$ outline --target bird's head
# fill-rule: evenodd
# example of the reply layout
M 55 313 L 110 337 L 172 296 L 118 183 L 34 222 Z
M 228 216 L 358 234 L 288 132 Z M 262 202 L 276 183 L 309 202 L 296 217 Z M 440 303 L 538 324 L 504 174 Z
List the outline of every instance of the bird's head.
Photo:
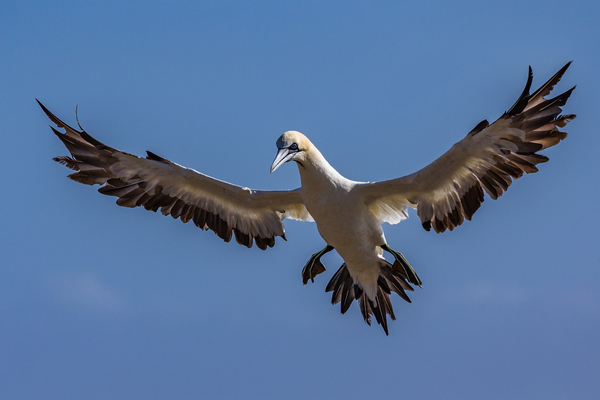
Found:
M 276 157 L 272 164 L 270 171 L 272 173 L 281 165 L 292 160 L 297 162 L 301 165 L 306 158 L 308 152 L 312 145 L 308 138 L 301 133 L 296 131 L 288 131 L 279 137 L 276 143 L 278 150 Z

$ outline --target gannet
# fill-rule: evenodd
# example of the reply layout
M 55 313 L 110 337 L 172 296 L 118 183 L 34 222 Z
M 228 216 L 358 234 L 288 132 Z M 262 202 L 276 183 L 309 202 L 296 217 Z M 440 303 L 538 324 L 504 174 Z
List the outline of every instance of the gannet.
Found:
M 388 336 L 387 316 L 395 320 L 390 295 L 392 291 L 410 303 L 406 292 L 423 283 L 402 253 L 389 248 L 381 223 L 397 224 L 408 217 L 407 208 L 415 209 L 424 229 L 439 233 L 453 229 L 471 218 L 484 200 L 484 192 L 493 199 L 500 197 L 516 179 L 527 173 L 538 172 L 537 164 L 549 161 L 539 151 L 557 144 L 568 135 L 559 130 L 576 117 L 572 114 L 561 115 L 562 109 L 575 87 L 551 99 L 545 99 L 569 67 L 570 61 L 533 94 L 529 94 L 533 76 L 531 66 L 525 88 L 513 106 L 491 125 L 485 119 L 437 160 L 413 174 L 381 182 L 357 182 L 344 177 L 334 169 L 311 141 L 299 131 L 287 131 L 277 141 L 277 154 L 271 166 L 271 173 L 288 161 L 296 161 L 302 187 L 287 191 L 263 191 L 237 186 L 208 176 L 170 161 L 151 152 L 144 159 L 107 146 L 89 135 L 79 124 L 80 132 L 60 120 L 38 101 L 44 112 L 64 133 L 50 127 L 72 155 L 53 158 L 74 171 L 68 178 L 87 185 L 100 185 L 99 193 L 118 197 L 116 204 L 126 207 L 140 207 L 177 218 L 186 223 L 190 221 L 203 230 L 212 230 L 228 243 L 234 236 L 237 242 L 250 248 L 254 243 L 263 250 L 274 245 L 276 236 L 286 239 L 282 221 L 286 218 L 304 221 L 314 221 L 326 245 L 322 250 L 312 255 L 301 272 L 304 285 L 326 270 L 320 257 L 334 248 L 345 261 L 326 286 L 326 292 L 333 291 L 332 304 L 340 303 L 343 314 L 356 299 L 364 319 L 370 326 L 372 314 Z M 384 250 L 392 255 L 393 264 L 384 259 Z

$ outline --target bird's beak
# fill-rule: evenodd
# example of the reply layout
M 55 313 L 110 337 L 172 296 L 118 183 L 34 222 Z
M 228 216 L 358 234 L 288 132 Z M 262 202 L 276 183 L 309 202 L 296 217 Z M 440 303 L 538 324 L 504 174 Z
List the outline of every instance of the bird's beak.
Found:
M 280 148 L 272 164 L 270 169 L 270 173 L 273 173 L 278 167 L 291 159 L 295 153 L 296 152 L 292 152 L 287 148 Z

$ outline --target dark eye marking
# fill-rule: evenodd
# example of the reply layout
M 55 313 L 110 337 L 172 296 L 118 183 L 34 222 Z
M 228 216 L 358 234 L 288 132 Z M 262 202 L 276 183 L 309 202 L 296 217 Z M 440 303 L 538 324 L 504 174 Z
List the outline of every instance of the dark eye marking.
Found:
M 290 150 L 294 150 L 294 151 L 298 150 L 298 145 L 296 143 L 292 143 L 289 147 Z

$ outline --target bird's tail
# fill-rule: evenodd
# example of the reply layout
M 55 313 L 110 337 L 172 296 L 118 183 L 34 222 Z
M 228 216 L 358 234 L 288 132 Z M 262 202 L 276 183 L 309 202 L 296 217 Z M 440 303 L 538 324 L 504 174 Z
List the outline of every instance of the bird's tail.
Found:
M 393 310 L 389 294 L 393 291 L 406 301 L 411 302 L 405 291 L 413 291 L 413 289 L 407 281 L 407 277 L 401 268 L 396 268 L 383 259 L 380 263 L 380 274 L 377 281 L 377 293 L 374 299 L 370 299 L 359 283 L 352 278 L 345 263 L 340 268 L 334 275 L 326 287 L 326 292 L 333 291 L 332 300 L 332 304 L 341 303 L 341 313 L 343 314 L 347 311 L 354 300 L 358 300 L 361 312 L 366 323 L 371 326 L 371 315 L 374 315 L 378 324 L 381 325 L 388 336 L 387 317 L 388 314 L 392 320 L 396 320 Z

